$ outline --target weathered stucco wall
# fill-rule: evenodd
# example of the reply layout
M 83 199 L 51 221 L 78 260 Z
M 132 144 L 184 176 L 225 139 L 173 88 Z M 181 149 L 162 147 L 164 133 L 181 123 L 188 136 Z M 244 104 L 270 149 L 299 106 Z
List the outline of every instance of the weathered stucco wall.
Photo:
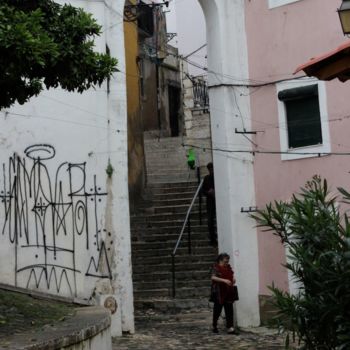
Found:
M 23 106 L 18 105 L 0 112 L 1 175 L 0 180 L 0 278 L 3 283 L 66 297 L 99 301 L 103 304 L 108 296 L 107 302 L 111 307 L 117 302 L 117 312 L 112 315 L 112 335 L 121 335 L 122 330 L 134 332 L 132 286 L 131 275 L 127 156 L 127 131 L 125 73 L 117 73 L 110 81 L 110 94 L 106 85 L 81 94 L 66 93 L 60 89 L 44 92 Z M 95 41 L 97 50 L 105 52 L 107 43 L 113 56 L 118 58 L 120 71 L 125 72 L 123 24 L 119 14 L 123 12 L 124 2 L 120 0 L 107 2 L 71 1 L 75 6 L 84 6 L 103 26 L 103 35 Z
M 333 49 L 345 41 L 336 10 L 342 1 L 312 0 L 292 2 L 286 5 L 269 9 L 269 1 L 246 1 L 246 11 L 250 78 L 261 81 L 269 81 L 295 78 L 292 74 L 297 66 L 316 56 Z M 289 160 L 283 160 L 281 155 L 255 155 L 255 181 L 257 206 L 261 207 L 273 200 L 287 200 L 316 173 L 326 178 L 333 189 L 339 186 L 349 188 L 349 179 L 347 157 L 335 156 L 319 157 Z M 323 144 L 318 147 L 326 146 L 331 152 L 348 152 L 348 133 L 350 122 L 348 118 L 350 107 L 349 95 L 350 89 L 349 83 L 343 84 L 337 81 L 326 83 L 320 82 L 320 89 L 325 89 L 322 104 L 326 106 L 323 117 Z M 250 96 L 252 111 L 252 128 L 261 131 L 254 140 L 260 149 L 281 151 L 281 139 L 286 127 L 279 122 L 279 114 L 277 92 L 278 84 L 264 87 L 253 92 Z M 267 287 L 273 282 L 277 286 L 288 290 L 291 285 L 286 271 L 281 265 L 285 260 L 285 251 L 279 241 L 269 233 L 260 232 L 258 236 L 259 242 L 259 257 L 260 275 L 259 294 L 271 294 Z M 290 87 L 297 87 L 301 83 L 295 80 Z M 330 137 L 325 137 L 328 132 Z
M 177 88 L 181 90 L 181 82 L 179 62 L 175 57 L 178 53 L 176 49 L 172 47 L 167 47 L 167 51 L 171 53 L 166 57 L 164 61 L 160 63 L 158 68 L 159 86 L 159 99 L 157 96 L 157 71 L 155 62 L 144 54 L 140 65 L 142 65 L 143 85 L 144 86 L 142 100 L 141 98 L 143 127 L 149 137 L 166 137 L 171 136 L 171 129 L 169 103 L 169 87 Z M 183 129 L 183 120 L 180 108 L 178 117 L 180 133 Z M 158 117 L 157 108 L 158 110 L 158 102 L 160 109 L 160 116 Z M 182 103 L 181 98 L 181 91 L 180 94 L 180 107 Z
M 138 63 L 139 48 L 138 39 L 138 28 L 136 22 L 124 22 L 125 47 L 127 95 L 128 141 L 128 166 L 129 194 L 130 210 L 133 211 L 136 206 L 141 195 L 145 180 L 145 168 L 143 134 L 143 122 L 140 107 L 140 75 Z M 135 0 L 129 2 L 135 4 Z

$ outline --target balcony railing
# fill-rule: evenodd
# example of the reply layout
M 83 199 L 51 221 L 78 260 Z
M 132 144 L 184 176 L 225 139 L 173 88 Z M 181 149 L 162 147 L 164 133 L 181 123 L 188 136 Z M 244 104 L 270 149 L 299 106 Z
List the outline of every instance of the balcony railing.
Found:
M 202 78 L 192 78 L 193 90 L 194 107 L 197 108 L 205 108 L 205 109 L 209 108 L 209 98 L 207 81 L 205 80 L 201 77 Z

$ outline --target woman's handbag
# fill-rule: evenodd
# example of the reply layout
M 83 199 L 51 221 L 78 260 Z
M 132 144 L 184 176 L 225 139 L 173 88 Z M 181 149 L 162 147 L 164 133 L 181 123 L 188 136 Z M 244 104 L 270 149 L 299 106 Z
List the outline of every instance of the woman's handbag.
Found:
M 234 285 L 233 288 L 233 301 L 237 301 L 239 300 L 238 289 L 236 285 Z
M 211 292 L 209 298 L 209 302 L 211 302 L 215 303 L 217 301 L 217 297 L 218 289 L 216 285 L 212 284 L 211 287 Z

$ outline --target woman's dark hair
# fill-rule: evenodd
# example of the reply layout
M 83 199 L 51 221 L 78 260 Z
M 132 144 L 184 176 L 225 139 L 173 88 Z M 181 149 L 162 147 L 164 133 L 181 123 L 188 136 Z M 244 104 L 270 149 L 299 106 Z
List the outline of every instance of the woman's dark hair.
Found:
M 229 254 L 225 253 L 220 253 L 222 254 L 219 254 L 216 260 L 216 263 L 218 263 L 223 260 L 227 258 L 230 259 L 230 258 Z

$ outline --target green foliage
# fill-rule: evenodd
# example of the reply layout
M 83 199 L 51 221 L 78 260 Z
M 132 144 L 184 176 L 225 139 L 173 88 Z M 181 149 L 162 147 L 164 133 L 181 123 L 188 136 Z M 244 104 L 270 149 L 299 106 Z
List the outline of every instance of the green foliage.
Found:
M 0 7 L 0 108 L 8 107 L 17 102 L 23 104 L 31 97 L 39 94 L 45 88 L 54 88 L 60 86 L 65 90 L 82 92 L 95 85 L 101 85 L 105 79 L 111 76 L 116 69 L 117 61 L 106 54 L 101 54 L 94 51 L 93 37 L 101 34 L 101 28 L 92 17 L 82 9 L 76 8 L 70 5 L 60 5 L 50 0 L 0 0 Z
M 287 324 L 289 328 L 299 339 L 306 349 L 350 349 L 350 226 L 348 216 L 340 214 L 337 202 L 337 198 L 330 195 L 326 180 L 322 180 L 318 177 L 315 177 L 301 189 L 301 193 L 293 196 L 290 202 L 277 202 L 267 205 L 265 209 L 252 216 L 265 231 L 269 231 L 278 236 L 289 251 L 289 261 L 286 266 L 300 287 L 297 295 L 292 295 L 273 286 L 271 288 L 275 297 L 275 303 L 279 311 L 278 319 Z M 350 201 L 350 194 L 343 189 L 339 189 L 346 201 Z

